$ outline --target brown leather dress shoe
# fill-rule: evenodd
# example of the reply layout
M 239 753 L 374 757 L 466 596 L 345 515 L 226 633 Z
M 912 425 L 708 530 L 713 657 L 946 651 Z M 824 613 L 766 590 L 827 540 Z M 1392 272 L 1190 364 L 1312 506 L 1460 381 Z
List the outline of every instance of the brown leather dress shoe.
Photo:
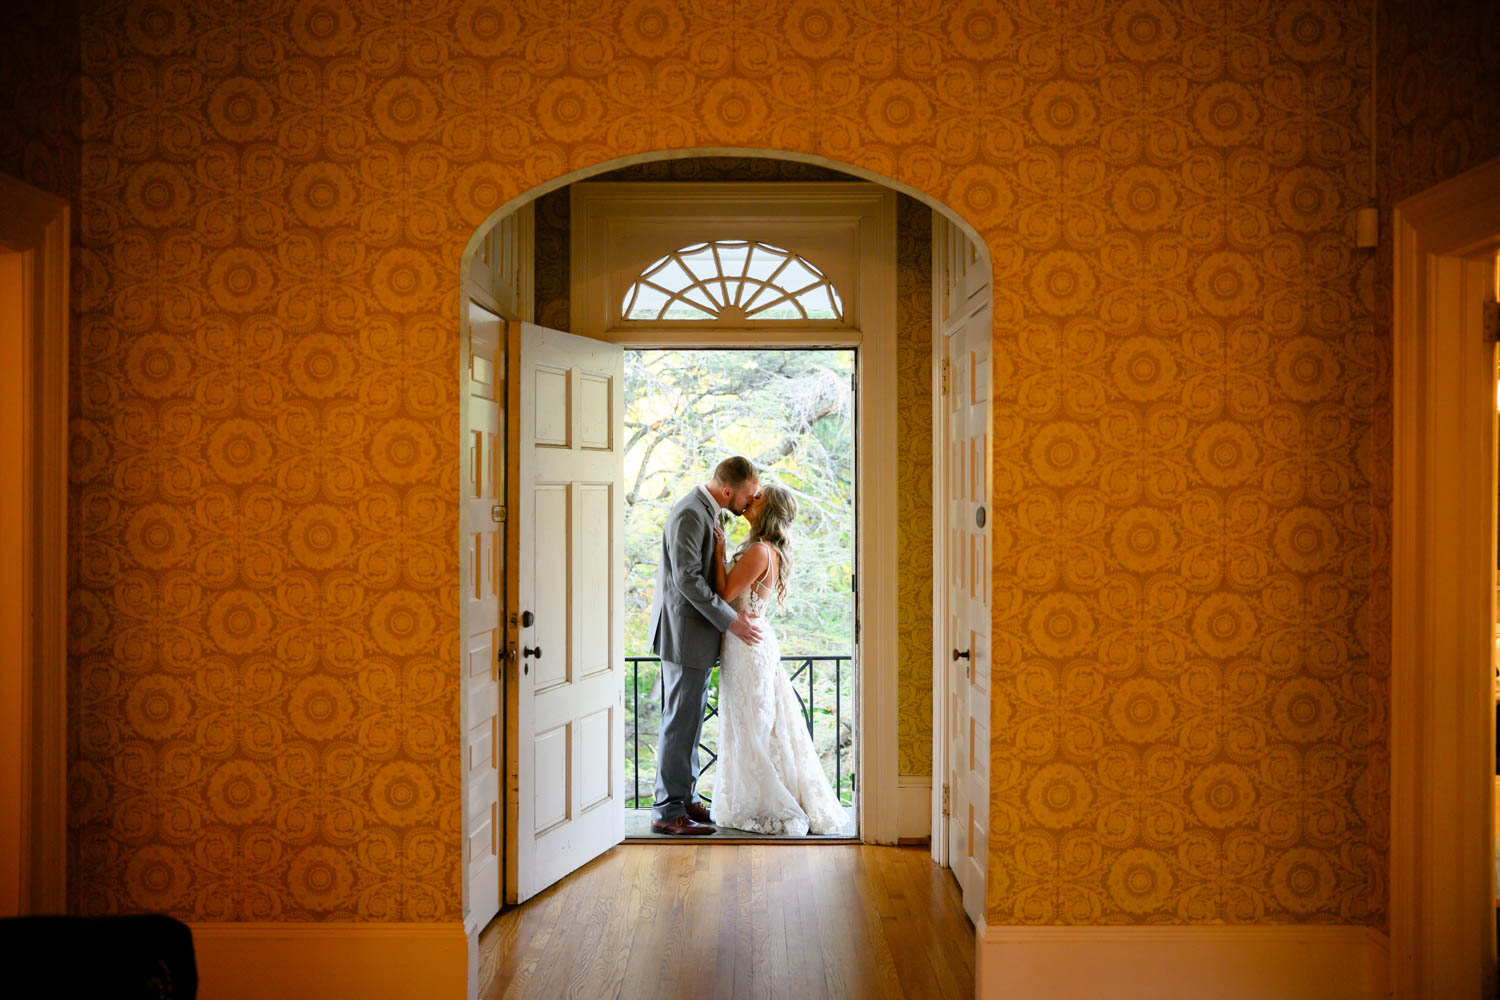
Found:
M 693 802 L 686 805 L 686 813 L 689 818 L 699 823 L 712 825 L 712 822 L 709 809 L 704 806 L 701 802 Z
M 712 834 L 716 832 L 713 826 L 696 822 L 688 816 L 684 815 L 668 821 L 653 821 L 651 825 L 654 832 L 675 836 L 700 836 Z

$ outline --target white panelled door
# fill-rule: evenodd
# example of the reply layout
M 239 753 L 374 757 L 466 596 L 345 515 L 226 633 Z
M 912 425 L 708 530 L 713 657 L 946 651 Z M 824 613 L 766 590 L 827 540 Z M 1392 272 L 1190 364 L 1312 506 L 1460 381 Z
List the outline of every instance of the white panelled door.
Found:
M 502 638 L 500 589 L 503 581 L 503 528 L 498 505 L 503 502 L 504 449 L 503 418 L 505 368 L 502 357 L 503 328 L 499 316 L 472 301 L 468 307 L 468 374 L 466 463 L 463 482 L 461 566 L 463 577 L 466 631 L 463 662 L 464 706 L 463 745 L 464 805 L 464 864 L 466 924 L 472 934 L 483 928 L 498 911 L 501 891 L 500 844 L 501 823 L 499 766 L 501 746 L 500 683 Z
M 520 649 L 518 686 L 513 844 L 516 852 L 513 902 L 522 902 L 623 840 L 623 350 L 618 346 L 514 321 L 510 326 L 512 428 L 514 542 L 511 552 L 517 587 L 512 633 Z
M 990 458 L 991 296 L 982 292 L 964 306 L 969 312 L 943 336 L 948 375 L 946 418 L 947 479 L 943 493 L 947 508 L 948 549 L 946 553 L 949 665 L 948 758 L 950 801 L 948 828 L 949 863 L 962 887 L 965 910 L 976 925 L 984 909 L 988 840 L 991 548 L 989 496 Z

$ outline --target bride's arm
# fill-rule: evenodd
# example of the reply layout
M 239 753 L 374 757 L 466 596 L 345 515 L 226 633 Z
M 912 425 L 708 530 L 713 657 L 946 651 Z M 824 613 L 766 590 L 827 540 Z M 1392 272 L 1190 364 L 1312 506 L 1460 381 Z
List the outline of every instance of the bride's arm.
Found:
M 719 595 L 726 601 L 732 601 L 763 575 L 769 563 L 768 546 L 762 542 L 754 545 L 743 553 L 728 573 Z
M 725 600 L 729 600 L 725 595 L 727 576 L 725 564 L 725 534 L 721 526 L 715 523 L 714 527 L 715 549 L 714 572 L 713 585 L 716 593 Z

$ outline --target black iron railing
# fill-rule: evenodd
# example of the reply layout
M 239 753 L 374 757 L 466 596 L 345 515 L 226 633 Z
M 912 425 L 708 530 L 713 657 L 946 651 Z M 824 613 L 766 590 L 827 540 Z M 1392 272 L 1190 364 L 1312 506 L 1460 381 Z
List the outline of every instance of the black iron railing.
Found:
M 811 738 L 817 744 L 816 716 L 820 707 L 826 712 L 827 701 L 832 701 L 832 746 L 834 765 L 831 779 L 836 793 L 845 805 L 852 805 L 857 778 L 844 757 L 847 748 L 844 736 L 844 686 L 846 678 L 852 681 L 850 656 L 819 655 L 815 656 L 784 656 L 780 659 L 787 669 Z M 657 677 L 641 690 L 641 666 L 647 664 L 660 665 L 657 656 L 627 656 L 626 694 L 630 696 L 631 711 L 626 723 L 626 740 L 632 766 L 628 780 L 634 787 L 628 805 L 635 808 L 649 807 L 654 797 L 654 778 L 643 786 L 640 764 L 643 736 L 653 764 L 661 712 L 664 707 L 665 696 Z M 718 716 L 718 671 L 716 666 L 710 685 L 705 722 Z M 711 768 L 717 759 L 717 751 L 701 742 L 698 746 L 701 761 L 700 776 Z M 817 689 L 818 678 L 826 678 L 832 673 L 832 691 L 823 693 L 820 706 Z M 654 714 L 655 725 L 643 725 L 641 700 L 643 693 L 647 699 L 648 714 Z M 653 706 L 652 687 L 657 695 Z

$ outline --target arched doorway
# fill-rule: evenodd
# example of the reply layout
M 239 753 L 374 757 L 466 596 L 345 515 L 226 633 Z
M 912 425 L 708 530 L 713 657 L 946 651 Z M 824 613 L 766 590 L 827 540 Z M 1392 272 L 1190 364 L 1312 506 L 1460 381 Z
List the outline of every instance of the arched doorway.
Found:
M 570 185 L 586 179 L 617 179 L 623 170 L 634 170 L 636 179 L 653 179 L 672 169 L 673 163 L 700 163 L 713 158 L 747 164 L 765 164 L 767 168 L 751 174 L 771 181 L 792 176 L 826 175 L 826 180 L 859 178 L 898 192 L 942 218 L 943 246 L 932 249 L 951 269 L 946 288 L 930 290 L 941 299 L 943 313 L 957 325 L 946 333 L 953 334 L 969 319 L 970 335 L 981 327 L 986 351 L 964 359 L 964 372 L 944 370 L 941 349 L 935 355 L 929 338 L 926 356 L 920 359 L 925 393 L 931 411 L 937 413 L 949 379 L 967 378 L 971 399 L 978 399 L 978 372 L 987 372 L 987 346 L 990 335 L 988 297 L 990 266 L 987 253 L 974 230 L 930 197 L 870 172 L 817 157 L 760 150 L 730 149 L 696 149 L 627 157 L 573 172 L 540 186 L 498 208 L 476 232 L 464 255 L 461 273 L 467 276 L 474 272 L 476 259 L 489 262 L 484 266 L 514 272 L 514 268 L 494 260 L 495 247 L 530 239 L 539 246 L 544 238 L 534 217 Z M 952 727 L 954 694 L 947 684 L 954 673 L 975 683 L 989 671 L 969 671 L 969 662 L 977 663 L 985 651 L 971 644 L 952 643 L 952 652 L 971 654 L 962 661 L 949 655 L 948 641 L 954 615 L 936 608 L 925 626 L 933 641 L 923 650 L 928 662 L 929 693 L 935 683 L 940 689 L 933 702 L 929 775 L 945 774 Z M 972 507 L 987 506 L 984 484 L 988 463 L 981 448 L 950 449 L 946 444 L 929 440 L 929 465 L 918 472 L 937 479 L 938 485 L 953 483 L 962 487 L 965 521 L 974 526 Z M 987 608 L 988 572 L 981 569 L 988 557 L 988 549 L 968 542 L 958 545 L 934 531 L 943 541 L 931 548 L 927 580 L 917 582 L 932 591 L 933 572 L 942 580 L 940 567 L 951 562 L 964 581 L 963 587 L 976 598 L 975 608 Z M 506 319 L 524 319 L 527 307 L 536 319 L 555 323 L 567 321 L 567 311 L 557 308 L 558 289 L 542 290 L 540 279 L 529 296 L 516 289 L 512 294 L 489 296 L 494 312 Z M 916 805 L 924 819 L 930 816 L 934 857 L 941 863 L 948 862 L 948 837 L 939 835 L 939 826 L 948 811 L 940 777 L 930 777 L 919 789 L 923 798 Z M 984 843 L 974 852 L 974 834 L 987 826 L 983 801 L 965 807 L 957 825 L 971 854 L 976 853 L 982 879 L 975 894 L 975 906 L 983 908 L 982 859 Z M 890 767 L 886 789 L 861 787 L 878 803 L 884 791 L 886 806 L 892 813 L 911 812 L 912 796 L 900 784 L 896 766 Z M 892 689 L 862 700 L 864 709 L 884 712 L 884 722 L 869 722 L 865 725 L 895 729 L 897 708 L 894 676 L 883 678 Z M 981 753 L 968 746 L 964 764 L 987 772 L 988 744 L 983 743 Z M 864 826 L 871 839 L 897 840 L 892 824 L 882 827 L 878 821 Z M 967 741 L 984 740 L 987 726 L 963 726 Z M 932 339 L 944 331 L 934 329 L 934 315 L 924 315 L 920 320 Z M 976 540 L 984 537 L 982 513 L 972 534 Z M 507 521 L 507 528 L 525 533 L 526 526 Z M 948 589 L 939 585 L 939 607 L 944 603 Z M 988 413 L 988 400 L 986 396 L 976 413 Z M 929 270 L 929 284 L 938 285 L 941 279 Z M 862 763 L 861 772 L 874 773 L 878 769 Z M 980 428 L 977 435 L 987 441 L 986 428 Z M 893 595 L 898 580 L 887 580 Z M 776 170 L 777 163 L 791 166 L 789 170 Z M 927 431 L 929 436 L 942 430 L 941 425 Z M 955 467 L 952 476 L 942 471 L 949 466 Z M 987 392 L 987 375 L 980 378 Z M 879 543 L 870 538 L 874 552 Z M 515 303 L 508 311 L 503 303 Z M 471 634 L 466 622 L 464 635 Z M 465 815 L 472 815 L 466 804 Z

